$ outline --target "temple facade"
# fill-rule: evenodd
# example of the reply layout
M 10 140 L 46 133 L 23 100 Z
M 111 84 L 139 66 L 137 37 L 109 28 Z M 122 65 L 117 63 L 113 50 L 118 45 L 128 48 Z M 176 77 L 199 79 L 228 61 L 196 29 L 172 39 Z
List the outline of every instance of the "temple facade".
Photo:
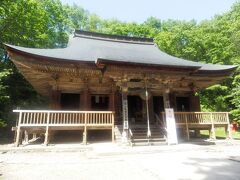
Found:
M 49 98 L 49 108 L 42 111 L 19 110 L 19 121 L 16 130 L 17 134 L 16 141 L 17 146 L 21 139 L 21 132 L 25 132 L 25 134 L 43 131 L 45 135 L 45 144 L 49 143 L 48 137 L 51 131 L 64 130 L 83 130 L 83 140 L 86 144 L 88 130 L 101 129 L 111 129 L 113 142 L 123 138 L 121 134 L 125 134 L 127 140 L 134 142 L 148 140 L 162 140 L 165 136 L 164 108 L 174 108 L 177 126 L 180 134 L 184 134 L 190 139 L 189 130 L 205 128 L 212 132 L 214 127 L 222 125 L 228 129 L 228 113 L 208 114 L 201 113 L 199 98 L 194 94 L 198 91 L 220 82 L 230 75 L 236 66 L 204 64 L 174 57 L 159 50 L 153 39 L 120 36 L 89 32 L 76 30 L 67 47 L 56 49 L 41 49 L 22 47 L 5 44 L 11 60 L 39 94 Z

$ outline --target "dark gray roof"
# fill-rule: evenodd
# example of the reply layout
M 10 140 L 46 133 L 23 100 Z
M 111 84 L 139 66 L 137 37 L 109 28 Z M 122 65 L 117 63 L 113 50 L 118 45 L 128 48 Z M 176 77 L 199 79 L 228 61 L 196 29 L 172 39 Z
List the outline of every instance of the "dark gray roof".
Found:
M 138 38 L 121 36 L 101 34 L 102 33 L 94 33 L 82 31 L 76 31 L 73 37 L 70 38 L 68 46 L 66 48 L 52 49 L 46 49 L 28 48 L 10 45 L 5 45 L 11 48 L 22 52 L 39 56 L 46 57 L 68 60 L 80 61 L 89 62 L 94 62 L 96 63 L 100 60 L 115 62 L 128 63 L 135 63 L 148 65 L 176 67 L 181 68 L 181 67 L 212 71 L 217 70 L 226 70 L 235 68 L 235 66 L 220 65 L 216 65 L 204 64 L 178 58 L 169 55 L 163 52 L 154 44 L 153 39 L 145 38 Z

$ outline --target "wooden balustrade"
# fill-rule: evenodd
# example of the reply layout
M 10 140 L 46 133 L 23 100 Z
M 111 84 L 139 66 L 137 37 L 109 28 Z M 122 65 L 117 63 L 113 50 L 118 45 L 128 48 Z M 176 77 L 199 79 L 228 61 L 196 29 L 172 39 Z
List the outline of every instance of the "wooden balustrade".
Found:
M 229 121 L 228 112 L 174 112 L 176 124 L 178 125 L 185 124 L 187 123 L 191 125 L 192 124 L 206 125 L 217 124 L 229 124 Z M 162 117 L 165 118 L 165 114 L 164 112 Z
M 215 133 L 215 127 L 225 127 L 226 137 L 231 138 L 231 135 L 229 117 L 228 112 L 174 112 L 175 119 L 176 125 L 179 128 L 185 129 L 188 141 L 190 139 L 189 130 L 190 129 L 196 129 L 200 130 L 201 129 L 205 129 L 209 130 L 210 138 L 214 139 L 216 138 Z M 165 113 L 162 113 L 162 121 L 165 122 L 166 120 Z
M 110 111 L 52 111 L 32 110 L 14 110 L 13 112 L 19 113 L 19 116 L 17 125 L 16 146 L 19 145 L 21 129 L 32 128 L 37 127 L 37 128 L 41 127 L 46 130 L 45 135 L 45 139 L 44 144 L 48 145 L 48 140 L 49 132 L 50 128 L 55 128 L 59 129 L 59 128 L 63 129 L 68 130 L 68 127 L 75 128 L 80 128 L 84 131 L 83 136 L 84 136 L 83 140 L 86 145 L 87 141 L 87 128 L 96 129 L 112 129 L 112 141 L 114 141 L 114 112 Z
M 18 125 L 21 126 L 47 126 L 45 125 L 52 126 L 64 126 L 68 125 L 75 126 L 92 126 L 96 125 L 97 126 L 101 125 L 108 126 L 112 126 L 114 123 L 114 119 L 113 112 L 109 111 L 50 111 L 30 110 L 14 110 L 14 112 L 18 112 L 20 117 L 18 121 Z

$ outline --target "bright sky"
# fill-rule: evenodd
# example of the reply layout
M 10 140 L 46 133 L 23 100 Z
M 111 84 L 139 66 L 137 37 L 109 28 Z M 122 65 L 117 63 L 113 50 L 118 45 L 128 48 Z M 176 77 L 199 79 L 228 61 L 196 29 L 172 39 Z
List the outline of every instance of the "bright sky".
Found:
M 229 10 L 230 8 L 237 0 L 60 0 L 64 3 L 70 4 L 74 3 L 79 5 L 92 13 L 95 13 L 102 18 L 107 19 L 112 18 L 116 18 L 123 21 L 132 21 L 140 23 L 144 22 L 148 17 L 153 16 L 163 20 L 171 19 L 186 20 L 190 20 L 194 19 L 199 21 L 205 19 L 211 19 L 216 14 L 220 14 Z

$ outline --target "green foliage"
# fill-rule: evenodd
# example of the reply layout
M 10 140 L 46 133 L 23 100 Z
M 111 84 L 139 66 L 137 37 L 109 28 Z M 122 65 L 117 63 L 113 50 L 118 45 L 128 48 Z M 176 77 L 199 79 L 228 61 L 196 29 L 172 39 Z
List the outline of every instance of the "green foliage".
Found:
M 162 23 L 161 20 L 155 17 L 150 17 L 144 22 L 144 26 L 145 25 L 151 28 L 154 28 L 160 31 L 162 27 Z
M 54 47 L 58 46 L 61 47 L 65 46 L 68 39 L 68 35 L 65 31 L 66 25 L 66 21 L 64 11 L 62 6 L 60 2 L 56 0 L 41 0 L 37 1 L 33 0 L 18 0 L 14 1 L 3 1 L 0 6 L 3 12 L 0 16 L 0 38 L 1 48 L 3 42 L 6 43 L 30 47 Z
M 77 29 L 87 30 L 87 28 L 89 20 L 90 13 L 82 8 L 83 7 L 78 6 L 75 4 L 72 6 L 66 5 L 62 8 L 64 8 L 66 12 L 66 18 L 69 22 L 68 21 L 69 28 L 69 32 L 73 32 L 76 28 Z
M 221 139 L 226 139 L 227 137 L 227 135 L 225 131 L 225 128 L 220 127 L 216 127 L 218 128 L 215 128 L 215 133 L 217 140 L 218 138 Z M 231 134 L 233 139 L 240 140 L 240 131 L 235 131 L 237 132 L 232 131 Z M 202 137 L 209 138 L 209 131 L 207 130 L 201 130 L 200 133 Z
M 210 87 L 205 90 L 202 91 L 200 96 L 201 100 L 201 109 L 204 111 L 229 111 L 229 107 L 226 101 L 226 97 L 228 94 L 229 89 L 227 86 L 223 86 L 223 85 L 218 84 Z
M 6 120 L 3 120 L 3 118 L 6 112 L 6 106 L 9 105 L 10 101 L 10 98 L 7 91 L 8 86 L 7 86 L 5 82 L 7 77 L 11 74 L 11 69 L 8 69 L 5 64 L 1 63 L 3 64 L 0 64 L 0 127 L 2 127 L 6 126 Z
M 240 67 L 239 67 L 236 72 L 237 75 L 235 76 L 232 85 L 233 83 L 233 88 L 230 95 L 231 101 L 234 106 L 235 107 L 231 110 L 231 114 L 233 115 L 235 121 L 239 121 L 237 122 L 240 123 Z
M 0 3 L 0 58 L 2 58 L 5 52 L 3 45 L 3 43 L 7 43 L 21 46 L 45 48 L 62 47 L 66 46 L 68 39 L 68 35 L 67 31 L 68 26 L 68 22 L 66 18 L 67 14 L 59 0 L 19 0 L 13 1 L 9 0 L 5 0 Z M 7 124 L 12 125 L 10 120 L 14 120 L 11 110 L 17 107 L 26 108 L 34 108 L 34 104 L 44 104 L 43 98 L 38 95 L 31 86 L 16 69 L 10 61 L 5 58 L 3 58 L 0 62 L 0 127 Z

